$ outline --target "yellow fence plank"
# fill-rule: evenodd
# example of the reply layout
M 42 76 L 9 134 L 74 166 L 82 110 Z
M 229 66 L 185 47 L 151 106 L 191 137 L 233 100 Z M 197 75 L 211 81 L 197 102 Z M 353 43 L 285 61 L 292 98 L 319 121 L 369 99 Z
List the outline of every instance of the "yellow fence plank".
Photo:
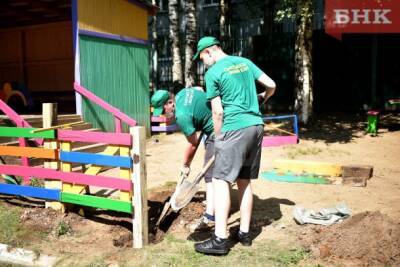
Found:
M 300 174 L 301 173 L 311 173 L 316 175 L 329 176 L 341 176 L 342 172 L 342 165 L 326 162 L 307 161 L 303 160 L 292 160 L 280 159 L 273 162 L 273 167 L 279 171 L 284 172 L 291 172 Z
M 84 191 L 86 190 L 86 186 L 80 185 L 72 185 L 68 187 L 63 187 L 63 192 L 71 193 L 76 194 L 80 194 Z M 96 175 L 102 170 L 103 166 L 100 166 L 94 165 L 90 167 L 85 171 L 85 174 L 94 175 Z M 110 155 L 114 155 L 118 152 L 119 148 L 118 146 L 107 146 L 105 150 L 99 154 Z
M 130 180 L 131 178 L 131 169 L 121 168 L 120 171 L 120 178 Z M 120 191 L 120 200 L 125 201 L 131 201 L 132 194 L 128 191 Z M 120 147 L 120 156 L 129 156 L 130 151 L 129 147 Z

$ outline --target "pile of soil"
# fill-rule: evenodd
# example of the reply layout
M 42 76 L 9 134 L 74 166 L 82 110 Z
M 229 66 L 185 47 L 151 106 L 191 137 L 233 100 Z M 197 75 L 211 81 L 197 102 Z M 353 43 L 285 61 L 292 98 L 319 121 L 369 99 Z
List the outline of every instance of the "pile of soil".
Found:
M 388 216 L 377 211 L 375 212 L 365 212 L 356 214 L 343 222 L 329 227 L 323 226 L 312 226 L 305 230 L 299 238 L 304 245 L 312 251 L 315 256 L 337 263 L 342 261 L 345 265 L 378 266 L 400 266 L 400 222 L 393 221 Z

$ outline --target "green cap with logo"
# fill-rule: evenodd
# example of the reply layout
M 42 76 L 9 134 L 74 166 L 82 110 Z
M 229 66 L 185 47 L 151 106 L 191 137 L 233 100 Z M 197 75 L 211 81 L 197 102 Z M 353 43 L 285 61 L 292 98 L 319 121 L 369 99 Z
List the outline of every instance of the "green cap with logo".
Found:
M 197 51 L 193 58 L 193 60 L 196 60 L 199 56 L 200 53 L 205 49 L 214 45 L 218 45 L 221 43 L 214 37 L 208 36 L 204 36 L 206 37 L 201 38 L 198 43 L 197 46 Z
M 164 105 L 170 97 L 169 93 L 168 91 L 164 89 L 160 89 L 155 92 L 151 98 L 151 103 L 154 109 L 153 112 L 153 116 L 158 116 L 162 115 Z

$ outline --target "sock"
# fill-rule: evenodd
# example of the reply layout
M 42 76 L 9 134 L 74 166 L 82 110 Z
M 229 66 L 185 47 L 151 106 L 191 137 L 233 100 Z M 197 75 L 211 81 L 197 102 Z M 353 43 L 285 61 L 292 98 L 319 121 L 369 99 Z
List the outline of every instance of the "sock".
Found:
M 214 222 L 215 220 L 215 216 L 211 215 L 207 213 L 203 213 L 205 214 L 203 215 L 207 220 L 212 221 Z

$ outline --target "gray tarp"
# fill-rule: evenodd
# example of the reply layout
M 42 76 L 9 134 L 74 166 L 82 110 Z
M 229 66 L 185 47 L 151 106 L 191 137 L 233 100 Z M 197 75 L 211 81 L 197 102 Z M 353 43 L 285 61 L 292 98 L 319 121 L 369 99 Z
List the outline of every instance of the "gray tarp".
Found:
M 336 207 L 328 208 L 323 208 L 318 211 L 315 211 L 311 209 L 307 209 L 301 206 L 294 207 L 293 212 L 294 219 L 300 224 L 305 224 L 307 223 L 323 225 L 331 225 L 335 223 L 339 222 L 351 215 L 351 211 L 348 208 L 345 203 L 339 203 Z

